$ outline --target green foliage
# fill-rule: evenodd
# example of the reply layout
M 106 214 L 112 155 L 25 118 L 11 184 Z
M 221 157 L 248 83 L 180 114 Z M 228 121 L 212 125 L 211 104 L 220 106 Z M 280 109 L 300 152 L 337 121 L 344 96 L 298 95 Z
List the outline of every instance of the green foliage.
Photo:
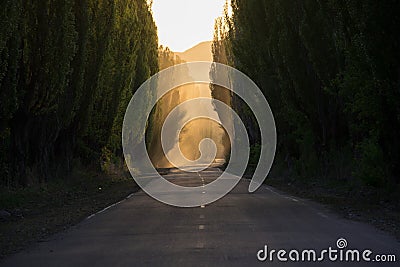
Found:
M 160 137 L 161 135 L 162 122 L 164 122 L 167 116 L 174 107 L 178 104 L 179 100 L 179 92 L 174 92 L 172 96 L 170 93 L 160 99 L 154 107 L 151 112 L 149 117 L 148 126 L 146 130 L 146 142 L 147 148 L 149 152 L 150 158 L 153 162 L 156 167 L 158 163 L 159 164 L 164 154 L 162 150 Z M 183 63 L 184 61 L 172 51 L 167 47 L 161 46 L 158 47 L 158 66 L 160 70 L 163 70 L 170 67 Z M 156 81 L 164 85 L 169 83 L 171 81 L 161 80 Z M 173 75 L 179 76 L 188 75 L 188 73 L 174 73 Z
M 360 158 L 358 161 L 358 165 L 353 174 L 366 184 L 366 185 L 376 187 L 381 187 L 385 186 L 385 181 L 388 174 L 385 169 L 386 166 L 382 149 L 377 143 L 377 141 L 372 139 L 364 140 L 358 147 L 360 154 Z
M 249 164 L 256 164 L 258 163 L 261 151 L 261 147 L 260 144 L 257 143 L 252 146 L 251 145 L 249 159 Z
M 154 22 L 146 0 L 131 1 L 127 0 L 71 0 L 9 1 L 1 1 L 0 40 L 0 93 L 1 97 L 0 114 L 0 172 L 2 185 L 15 186 L 46 182 L 61 172 L 71 170 L 75 158 L 80 158 L 83 162 L 100 166 L 104 158 L 112 158 L 109 153 L 121 157 L 120 134 L 124 112 L 132 95 L 140 84 L 158 70 L 157 53 L 158 40 Z
M 327 177 L 340 180 L 350 180 L 350 176 L 372 186 L 381 187 L 390 184 L 399 184 L 400 141 L 397 136 L 400 131 L 400 35 L 398 34 L 400 5 L 398 1 L 309 0 L 305 1 L 247 0 L 226 0 L 232 6 L 232 15 L 226 7 L 225 14 L 216 21 L 213 51 L 215 61 L 235 66 L 250 76 L 260 87 L 270 104 L 276 120 L 278 133 L 278 159 L 284 159 L 288 164 L 279 164 L 291 170 L 291 175 L 303 177 Z M 243 109 L 243 105 L 233 97 L 233 106 L 240 113 Z M 249 118 L 246 122 L 248 130 L 257 125 Z M 341 159 L 348 159 L 345 167 Z M 252 143 L 258 143 L 257 137 Z M 341 171 L 337 172 L 338 165 Z
M 162 70 L 172 66 L 180 64 L 184 62 L 184 61 L 180 59 L 180 57 L 173 52 L 167 47 L 163 47 L 162 44 L 158 49 L 158 61 L 159 69 Z

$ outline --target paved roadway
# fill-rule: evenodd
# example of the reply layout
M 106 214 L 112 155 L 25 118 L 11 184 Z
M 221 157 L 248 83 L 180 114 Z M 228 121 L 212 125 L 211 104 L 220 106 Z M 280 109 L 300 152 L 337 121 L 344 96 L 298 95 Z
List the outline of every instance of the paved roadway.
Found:
M 400 245 L 394 238 L 365 224 L 342 219 L 318 204 L 282 193 L 268 186 L 263 186 L 254 194 L 247 193 L 248 181 L 243 179 L 232 192 L 217 202 L 201 208 L 176 208 L 157 202 L 142 192 L 134 194 L 124 201 L 90 217 L 76 226 L 39 243 L 24 251 L 0 262 L 0 266 L 74 266 L 220 266 L 363 266 L 399 266 L 400 253 Z M 279 263 L 275 255 L 274 261 L 258 262 L 256 253 L 267 245 L 269 249 L 300 249 L 314 249 L 318 251 L 330 247 L 336 249 L 336 241 L 340 238 L 346 238 L 349 248 L 364 250 L 368 248 L 375 253 L 396 254 L 397 264 L 371 263 L 362 262 L 355 264 L 325 261 L 321 264 L 301 262 Z M 220 174 L 220 169 L 213 168 L 201 173 L 189 175 L 173 170 L 166 176 L 169 180 L 181 185 L 198 186 L 211 181 Z

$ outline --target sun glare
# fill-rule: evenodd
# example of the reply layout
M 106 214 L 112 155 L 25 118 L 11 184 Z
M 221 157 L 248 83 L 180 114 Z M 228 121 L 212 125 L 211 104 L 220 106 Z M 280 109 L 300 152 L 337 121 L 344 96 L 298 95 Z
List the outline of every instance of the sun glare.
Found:
M 213 39 L 214 23 L 215 19 L 222 15 L 225 0 L 153 0 L 153 15 L 158 28 L 159 44 L 162 45 L 167 46 L 173 51 L 178 52 L 182 52 L 190 48 L 203 41 L 209 41 Z

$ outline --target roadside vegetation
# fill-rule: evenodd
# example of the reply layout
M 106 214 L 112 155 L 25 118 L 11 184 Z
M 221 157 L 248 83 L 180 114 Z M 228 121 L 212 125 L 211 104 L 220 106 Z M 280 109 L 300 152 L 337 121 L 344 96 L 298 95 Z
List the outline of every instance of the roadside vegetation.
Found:
M 137 189 L 133 179 L 127 176 L 122 157 L 121 132 L 123 117 L 128 103 L 136 89 L 151 75 L 158 71 L 158 42 L 157 33 L 150 6 L 146 0 L 53 0 L 39 1 L 5 0 L 0 3 L 0 257 L 22 248 L 34 241 L 40 240 L 77 222 L 112 203 L 119 201 Z
M 0 258 L 1 258 L 25 248 L 31 244 L 38 241 L 44 241 L 52 234 L 65 230 L 100 210 L 125 198 L 132 193 L 137 191 L 138 187 L 128 173 L 120 171 L 109 174 L 100 173 L 97 169 L 77 168 L 69 175 L 69 180 L 61 179 L 54 179 L 44 185 L 38 185 L 29 187 L 0 190 Z
M 0 6 L 0 257 L 22 248 L 31 242 L 42 239 L 79 221 L 110 204 L 122 199 L 138 189 L 124 167 L 121 144 L 121 130 L 125 110 L 132 96 L 143 82 L 157 71 L 184 62 L 166 47 L 158 47 L 157 29 L 151 13 L 151 0 L 1 0 Z M 242 71 L 255 81 L 269 101 L 275 117 L 278 134 L 277 152 L 269 183 L 283 190 L 327 204 L 350 218 L 368 221 L 399 236 L 400 214 L 400 66 L 400 1 L 310 0 L 306 1 L 276 0 L 227 0 L 224 15 L 216 20 L 213 47 L 214 61 L 230 65 Z M 246 105 L 224 89 L 212 87 L 212 96 L 230 105 L 241 115 L 249 134 L 251 145 L 250 174 L 259 157 L 260 139 L 257 123 Z M 148 140 L 155 145 L 165 111 L 160 103 L 153 111 L 147 131 Z
M 400 144 L 398 136 L 400 129 L 400 38 L 398 30 L 400 26 L 400 1 L 362 1 L 342 0 L 322 1 L 228 0 L 223 16 L 216 21 L 213 47 L 214 61 L 234 66 L 252 78 L 261 89 L 269 102 L 275 117 L 278 135 L 277 153 L 269 182 L 282 189 L 330 204 L 353 215 L 359 213 L 368 220 L 383 221 L 380 225 L 398 232 L 398 227 L 391 227 L 400 224 L 399 208 L 400 188 Z M 252 164 L 257 163 L 260 140 L 257 123 L 245 104 L 233 96 L 232 104 L 237 113 L 242 115 L 251 139 Z M 214 88 L 214 96 L 219 97 L 218 88 Z
M 114 1 L 102 0 L 57 0 L 39 1 L 5 0 L 0 3 L 1 16 L 0 29 L 0 187 L 12 188 L 32 186 L 48 183 L 55 179 L 66 179 L 76 165 L 80 165 L 108 169 L 114 164 L 121 162 L 122 152 L 120 139 L 123 118 L 127 105 L 136 89 L 151 75 L 158 71 L 158 40 L 156 28 L 149 5 L 146 0 L 118 0 Z

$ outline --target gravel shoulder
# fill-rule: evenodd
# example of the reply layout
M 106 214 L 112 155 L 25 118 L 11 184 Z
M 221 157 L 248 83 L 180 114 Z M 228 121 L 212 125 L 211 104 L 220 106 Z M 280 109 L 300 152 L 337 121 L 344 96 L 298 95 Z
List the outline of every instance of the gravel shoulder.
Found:
M 132 193 L 137 191 L 138 187 L 130 176 L 125 174 L 106 175 L 95 171 L 89 171 L 85 170 L 74 174 L 68 181 L 57 181 L 38 187 L 15 190 L 0 189 L 0 259 L 25 248 L 31 244 L 45 239 L 49 236 L 53 234 L 64 230 L 71 226 L 76 224 L 88 216 L 110 205 L 123 199 Z

